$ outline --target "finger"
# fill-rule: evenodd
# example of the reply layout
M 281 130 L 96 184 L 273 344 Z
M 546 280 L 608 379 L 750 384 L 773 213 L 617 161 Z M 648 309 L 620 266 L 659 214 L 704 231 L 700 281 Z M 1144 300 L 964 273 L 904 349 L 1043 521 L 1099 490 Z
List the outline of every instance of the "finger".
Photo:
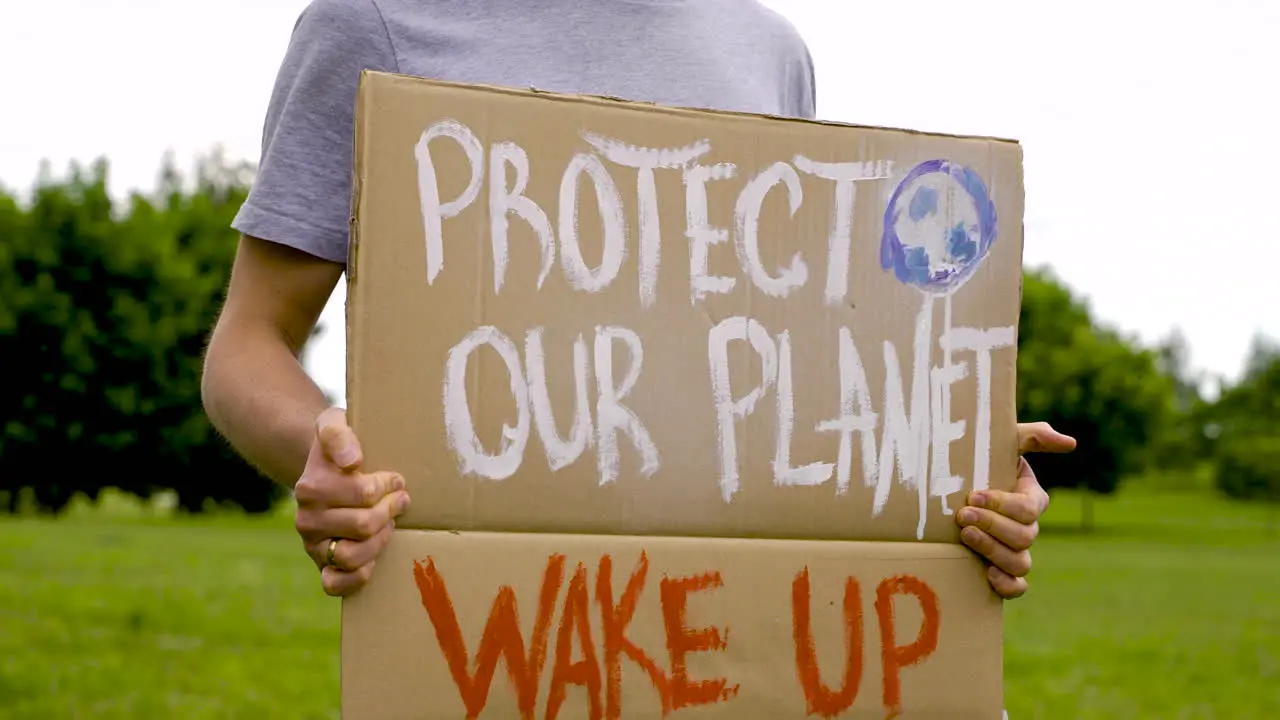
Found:
M 362 460 L 362 451 L 356 436 L 346 422 L 345 409 L 332 407 L 319 414 L 316 421 L 316 434 L 323 452 L 328 459 L 343 470 L 351 470 L 357 467 Z
M 328 550 L 331 540 L 324 539 L 307 544 L 308 553 L 321 569 L 328 565 L 346 572 L 352 572 L 373 561 L 379 556 L 391 538 L 394 528 L 394 522 L 388 524 L 369 540 L 361 541 L 339 539 L 335 546 L 332 563 L 328 563 Z
M 1037 515 L 1042 515 L 1049 505 L 1050 497 L 1040 484 L 1028 461 L 1024 457 L 1020 457 L 1018 476 L 1014 489 L 1015 493 L 1032 498 L 1034 507 L 1038 509 Z
M 409 505 L 409 495 L 402 491 L 389 494 L 371 508 L 336 508 L 299 510 L 295 522 L 298 533 L 305 539 L 312 542 L 334 538 L 362 541 L 370 539 L 379 533 L 394 518 L 402 514 Z
M 984 509 L 965 507 L 957 515 L 957 520 L 962 527 L 976 527 L 994 538 L 998 542 L 1015 551 L 1027 550 L 1032 546 L 1038 534 L 1039 527 L 1037 522 L 1023 523 Z
M 295 484 L 294 494 L 298 503 L 305 506 L 314 505 L 332 508 L 342 507 L 365 508 L 372 507 L 390 493 L 403 490 L 406 486 L 403 477 L 396 473 L 383 471 L 371 473 L 345 473 L 321 472 L 305 475 Z
M 1028 550 L 1017 551 L 995 540 L 993 536 L 976 527 L 971 526 L 963 529 L 961 533 L 962 540 L 966 545 L 1000 569 L 1014 577 L 1021 577 L 1027 575 L 1031 569 L 1031 556 Z
M 984 490 L 971 493 L 966 504 L 972 507 L 986 509 L 1022 524 L 1029 524 L 1037 521 L 1045 509 L 1047 495 L 1042 498 L 1043 490 L 1038 494 L 1034 492 L 1011 492 L 995 490 Z
M 1033 452 L 1066 453 L 1073 451 L 1076 446 L 1076 439 L 1056 431 L 1048 423 L 1042 422 L 1034 423 L 1018 423 L 1019 452 L 1024 454 Z
M 1027 592 L 1029 585 L 1025 578 L 1011 576 L 995 566 L 990 566 L 987 572 L 989 582 L 998 595 L 1007 600 L 1019 598 Z
M 344 571 L 333 567 L 324 567 L 321 573 L 321 584 L 327 595 L 338 597 L 348 597 L 366 585 L 371 578 L 376 563 L 372 561 L 351 572 Z

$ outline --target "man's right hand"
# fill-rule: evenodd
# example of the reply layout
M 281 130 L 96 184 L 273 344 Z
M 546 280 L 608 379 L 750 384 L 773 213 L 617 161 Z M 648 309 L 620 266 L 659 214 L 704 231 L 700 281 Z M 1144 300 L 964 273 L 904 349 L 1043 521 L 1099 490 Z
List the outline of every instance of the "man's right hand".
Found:
M 346 421 L 344 409 L 334 407 L 326 410 L 317 417 L 316 430 L 304 471 L 295 486 L 297 510 L 295 525 L 308 554 L 321 570 L 322 587 L 330 596 L 349 596 L 370 581 L 376 560 L 390 539 L 395 519 L 407 509 L 409 502 L 403 477 L 393 472 L 360 472 L 363 455 L 358 440 Z

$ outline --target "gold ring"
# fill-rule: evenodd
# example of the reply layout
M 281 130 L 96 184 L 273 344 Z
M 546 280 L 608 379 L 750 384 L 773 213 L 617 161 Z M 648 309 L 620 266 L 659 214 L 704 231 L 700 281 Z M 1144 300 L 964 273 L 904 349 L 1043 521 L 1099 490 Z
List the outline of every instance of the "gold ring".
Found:
M 328 545 L 326 561 L 326 565 L 336 567 L 335 562 L 335 553 L 339 539 L 335 538 L 332 538 Z

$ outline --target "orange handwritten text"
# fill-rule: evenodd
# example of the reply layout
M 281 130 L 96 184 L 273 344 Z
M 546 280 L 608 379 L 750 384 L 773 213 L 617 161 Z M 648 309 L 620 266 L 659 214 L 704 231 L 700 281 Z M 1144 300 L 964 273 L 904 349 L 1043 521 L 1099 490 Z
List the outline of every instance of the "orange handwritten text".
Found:
M 565 700 L 566 684 L 582 685 L 587 689 L 591 720 L 598 720 L 602 717 L 601 694 L 601 675 L 591 637 L 588 615 L 589 605 L 586 568 L 579 562 L 567 592 L 557 638 L 555 661 L 546 714 L 547 720 L 554 720 Z M 576 664 L 572 662 L 573 636 L 576 631 L 584 658 Z
M 662 610 L 671 662 L 671 689 L 672 707 L 677 710 L 687 706 L 711 704 L 732 698 L 737 693 L 737 687 L 728 688 L 726 678 L 695 681 L 689 679 L 687 669 L 687 655 L 700 652 L 723 651 L 727 646 L 727 629 L 723 637 L 717 627 L 694 629 L 687 627 L 686 619 L 688 596 L 692 593 L 718 588 L 723 584 L 719 572 L 674 579 L 663 577 L 660 588 Z
M 520 629 L 515 594 L 510 586 L 502 586 L 493 605 L 476 653 L 476 667 L 474 677 L 468 671 L 468 654 L 456 614 L 443 579 L 430 558 L 425 565 L 415 562 L 415 580 L 420 592 L 422 604 L 435 627 L 436 636 L 458 689 L 470 720 L 477 718 L 485 706 L 499 657 L 505 658 L 510 679 L 516 690 L 521 717 L 527 720 L 533 719 L 541 673 L 545 659 L 548 633 L 556 597 L 563 579 L 564 556 L 554 554 L 549 560 L 537 606 L 533 631 L 527 655 Z
M 647 673 L 661 700 L 664 717 L 673 709 L 669 679 L 650 657 L 626 636 L 626 630 L 634 615 L 648 573 L 648 558 L 642 550 L 636 567 L 617 605 L 613 602 L 612 577 L 612 559 L 607 553 L 601 557 L 597 581 L 597 600 L 601 606 L 605 665 L 607 681 L 605 717 L 609 720 L 618 720 L 621 716 L 621 673 L 620 656 L 624 654 Z
M 919 662 L 935 650 L 938 643 L 940 624 L 940 612 L 938 596 L 930 587 L 915 577 L 904 575 L 883 580 L 877 589 L 875 606 L 880 625 L 883 674 L 883 702 L 892 714 L 901 713 L 901 693 L 900 670 Z M 916 641 L 902 647 L 896 644 L 893 601 L 895 595 L 912 595 L 918 600 L 923 613 L 923 619 Z
M 822 681 L 818 667 L 812 627 L 809 572 L 807 566 L 794 579 L 792 589 L 793 611 L 793 626 L 797 672 L 805 697 L 808 714 L 829 718 L 835 717 L 852 706 L 859 692 L 863 667 L 863 626 L 860 585 L 852 576 L 847 580 L 843 603 L 845 659 L 845 671 L 841 689 L 837 692 L 830 690 Z
M 660 579 L 658 599 L 670 666 L 666 671 L 628 635 L 649 577 L 649 558 L 642 551 L 620 594 L 615 600 L 613 558 L 605 553 L 598 562 L 594 601 L 599 610 L 601 637 L 593 638 L 591 585 L 588 564 L 578 563 L 565 586 L 566 557 L 555 553 L 548 558 L 528 637 L 523 634 L 515 590 L 507 584 L 499 587 L 472 660 L 446 582 L 431 558 L 414 564 L 415 582 L 468 719 L 476 720 L 486 708 L 499 661 L 504 661 L 521 719 L 534 720 L 551 640 L 555 642 L 549 674 L 544 720 L 555 720 L 568 704 L 584 703 L 589 720 L 618 720 L 623 717 L 622 667 L 624 658 L 642 670 L 661 703 L 663 718 L 680 709 L 729 702 L 740 692 L 726 677 L 691 679 L 688 658 L 697 653 L 726 652 L 730 635 L 727 627 L 689 625 L 689 608 L 696 595 L 724 587 L 719 571 Z M 808 716 L 834 719 L 854 707 L 862 685 L 866 642 L 861 587 L 856 577 L 846 577 L 841 615 L 844 661 L 837 688 L 823 681 L 815 643 L 837 641 L 815 636 L 810 571 L 806 566 L 791 581 L 792 623 L 796 672 Z M 874 606 L 878 623 L 883 684 L 883 705 L 891 718 L 902 713 L 902 671 L 921 662 L 938 648 L 941 610 L 937 593 L 917 577 L 901 575 L 882 580 L 876 588 Z M 900 645 L 894 602 L 906 596 L 919 604 L 923 618 L 914 641 Z
M 883 679 L 883 703 L 891 718 L 901 713 L 902 698 L 900 674 L 902 669 L 918 663 L 935 650 L 938 642 L 940 612 L 937 594 L 919 579 L 909 576 L 897 576 L 885 580 L 877 587 L 875 605 L 880 631 Z M 843 681 L 839 691 L 832 690 L 822 681 L 817 661 L 811 614 L 811 591 L 809 571 L 806 567 L 794 578 L 792 587 L 793 629 L 797 675 L 805 698 L 807 714 L 831 719 L 850 709 L 856 701 L 862 677 L 864 642 L 861 594 L 859 584 L 854 577 L 847 578 L 843 602 L 844 639 L 846 656 Z M 906 646 L 897 646 L 893 600 L 896 595 L 912 595 L 921 604 L 923 619 L 917 640 Z
M 556 632 L 549 690 L 546 705 L 546 720 L 556 719 L 568 700 L 569 685 L 584 689 L 590 720 L 617 720 L 623 715 L 621 675 L 622 657 L 632 661 L 644 671 L 660 699 L 663 717 L 680 708 L 728 701 L 737 693 L 737 687 L 728 688 L 727 678 L 691 681 L 687 668 L 688 654 L 725 650 L 729 633 L 715 627 L 690 629 L 686 619 L 690 595 L 722 586 L 719 572 L 662 580 L 659 599 L 671 665 L 670 675 L 626 635 L 649 575 L 647 557 L 643 552 L 616 604 L 613 589 L 613 560 L 608 554 L 601 557 L 595 586 L 602 627 L 601 649 L 598 653 L 589 621 L 588 570 L 579 562 L 567 586 Z M 521 632 L 515 591 L 508 585 L 500 586 L 476 652 L 474 672 L 457 615 L 443 579 L 432 559 L 414 563 L 415 582 L 469 719 L 475 720 L 485 708 L 499 660 L 504 659 L 523 720 L 534 718 L 556 602 L 564 579 L 565 557 L 556 554 L 549 558 L 535 612 L 534 626 L 527 648 Z

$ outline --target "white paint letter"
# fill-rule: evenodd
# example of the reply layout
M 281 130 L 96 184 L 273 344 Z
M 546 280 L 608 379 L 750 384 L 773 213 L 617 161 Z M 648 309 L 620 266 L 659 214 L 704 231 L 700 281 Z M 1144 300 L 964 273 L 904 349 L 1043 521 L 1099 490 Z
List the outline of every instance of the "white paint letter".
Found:
M 836 182 L 831 234 L 829 240 L 828 270 L 826 285 L 826 299 L 829 305 L 840 305 L 847 295 L 852 227 L 856 196 L 856 181 L 889 178 L 889 168 L 883 163 L 856 162 L 832 163 L 815 161 L 803 156 L 795 156 L 794 161 L 801 172 Z
M 717 413 L 718 442 L 720 454 L 720 481 L 723 498 L 728 504 L 739 487 L 739 477 L 735 429 L 735 421 L 752 413 L 756 404 L 773 383 L 777 375 L 777 349 L 767 330 L 756 321 L 743 317 L 732 317 L 721 322 L 710 330 L 708 336 L 708 352 L 711 381 Z M 762 377 L 760 385 L 735 402 L 732 396 L 728 358 L 728 343 L 734 340 L 749 340 L 762 362 Z
M 720 164 L 710 166 L 695 165 L 685 171 L 687 225 L 686 236 L 690 242 L 691 299 L 693 305 L 710 293 L 727 294 L 732 290 L 737 280 L 731 277 L 708 275 L 709 246 L 725 243 L 728 239 L 727 229 L 709 226 L 706 182 L 713 180 L 729 179 L 735 176 L 737 170 L 733 164 Z
M 807 282 L 808 272 L 807 266 L 798 252 L 793 257 L 789 268 L 781 270 L 778 278 L 771 277 L 762 265 L 758 244 L 759 218 L 763 202 L 771 188 L 784 182 L 789 192 L 790 213 L 793 217 L 802 203 L 803 193 L 799 177 L 795 170 L 787 163 L 778 162 L 761 172 L 744 187 L 737 201 L 735 214 L 736 224 L 736 245 L 740 263 L 758 289 L 773 297 L 784 298 Z
M 583 136 L 598 152 L 613 163 L 638 170 L 637 180 L 640 254 L 639 267 L 641 305 L 645 308 L 651 307 L 655 299 L 660 260 L 660 218 L 654 174 L 655 169 L 667 169 L 682 168 L 710 151 L 710 143 L 704 140 L 684 148 L 668 149 L 642 148 L 588 133 Z
M 942 347 L 957 351 L 971 350 L 977 354 L 977 414 L 974 431 L 975 440 L 973 482 L 973 490 L 983 490 L 989 487 L 990 444 L 991 440 L 991 381 L 992 367 L 991 352 L 996 349 L 1013 346 L 1015 342 L 1014 327 L 1004 327 L 981 330 L 965 327 L 949 330 L 941 339 Z
M 833 467 L 832 463 L 813 463 L 800 467 L 791 467 L 791 443 L 794 425 L 794 395 L 792 379 L 791 344 L 788 331 L 783 331 L 778 338 L 778 368 L 776 397 L 777 419 L 777 441 L 774 468 L 775 484 L 779 486 L 816 486 L 825 483 L 832 475 Z
M 626 257 L 626 228 L 620 195 L 614 182 L 599 157 L 589 153 L 580 153 L 575 155 L 564 173 L 560 190 L 560 212 L 559 223 L 562 263 L 570 284 L 576 289 L 592 293 L 603 291 L 617 276 Z M 587 267 L 578 242 L 577 211 L 578 177 L 585 171 L 593 181 L 603 226 L 603 249 L 601 265 L 594 271 Z
M 493 144 L 490 156 L 490 189 L 489 202 L 492 240 L 494 255 L 494 293 L 500 292 L 503 284 L 508 258 L 508 214 L 513 212 L 527 222 L 538 237 L 541 247 L 541 267 L 536 287 L 541 288 L 552 267 L 555 252 L 553 231 L 546 214 L 535 202 L 524 195 L 529 179 L 529 161 L 525 151 L 514 143 L 507 142 Z M 513 188 L 508 188 L 506 170 L 508 164 L 515 168 L 516 176 Z
M 641 458 L 641 475 L 651 477 L 659 468 L 659 454 L 644 424 L 632 410 L 621 404 L 621 400 L 630 393 L 639 378 L 643 361 L 643 347 L 639 337 L 633 330 L 617 327 L 598 327 L 595 342 L 595 367 L 598 389 L 597 414 L 597 445 L 600 486 L 617 480 L 620 464 L 617 436 L 619 430 L 629 434 Z M 631 357 L 631 364 L 622 382 L 616 386 L 613 379 L 613 342 L 620 339 L 628 347 Z
M 933 368 L 931 409 L 932 423 L 932 466 L 930 478 L 931 495 L 940 498 L 942 511 L 946 515 L 952 514 L 947 502 L 948 497 L 962 489 L 964 479 L 951 473 L 950 444 L 964 437 L 966 430 L 965 420 L 952 421 L 950 415 L 952 385 L 967 377 L 967 363 L 960 362 Z
M 415 147 L 418 172 L 419 197 L 424 226 L 428 284 L 433 283 L 443 266 L 442 220 L 457 215 L 478 198 L 483 178 L 483 148 L 476 136 L 465 125 L 453 120 L 445 119 L 437 122 L 424 131 Z M 456 141 L 466 153 L 471 169 L 471 178 L 466 188 L 455 200 L 445 203 L 440 202 L 436 171 L 429 149 L 430 142 L 437 137 L 447 137 Z
M 568 441 L 560 438 L 557 429 L 548 390 L 544 348 L 542 341 L 542 328 L 536 328 L 529 331 L 526 338 L 526 370 L 535 427 L 544 446 L 550 469 L 557 471 L 575 462 L 591 443 L 591 420 L 587 384 L 588 362 L 587 348 L 583 337 L 579 335 L 574 343 L 573 360 L 575 396 L 574 420 Z
M 873 516 L 882 512 L 887 502 L 892 478 L 896 464 L 902 485 L 918 490 L 920 510 L 917 538 L 922 538 L 927 517 L 928 467 L 930 391 L 930 358 L 933 297 L 926 294 L 916 324 L 910 412 L 906 410 L 900 367 L 896 350 L 890 341 L 884 342 L 884 360 L 886 369 L 884 420 L 878 481 L 874 498 Z
M 837 495 L 845 495 L 849 489 L 852 463 L 853 433 L 862 434 L 862 452 L 864 484 L 868 487 L 874 487 L 877 481 L 878 467 L 875 432 L 878 417 L 872 408 L 864 367 L 853 340 L 851 331 L 846 327 L 840 327 L 839 369 L 841 385 L 840 414 L 838 418 L 818 424 L 816 429 L 821 432 L 836 432 L 840 434 L 840 441 L 837 464 Z
M 501 480 L 511 477 L 520 467 L 530 432 L 530 411 L 528 391 L 516 346 L 495 327 L 485 326 L 476 329 L 449 351 L 447 359 L 443 393 L 443 402 L 448 442 L 458 457 L 461 472 L 493 480 Z M 510 390 L 516 405 L 518 417 L 516 428 L 504 424 L 502 448 L 495 456 L 486 453 L 476 432 L 466 393 L 466 372 L 469 355 L 483 345 L 489 345 L 497 351 L 506 365 L 510 376 Z

